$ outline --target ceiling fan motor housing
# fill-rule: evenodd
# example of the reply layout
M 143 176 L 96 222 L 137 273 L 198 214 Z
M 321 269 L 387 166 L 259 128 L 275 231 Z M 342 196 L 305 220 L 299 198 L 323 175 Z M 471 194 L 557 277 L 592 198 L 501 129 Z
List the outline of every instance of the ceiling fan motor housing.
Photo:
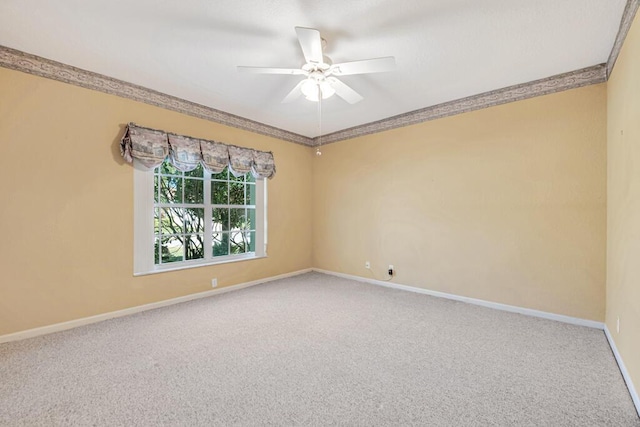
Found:
M 323 62 L 318 63 L 310 62 L 305 63 L 302 67 L 302 70 L 308 73 L 319 72 L 325 73 L 329 71 L 333 62 L 326 56 L 323 58 Z

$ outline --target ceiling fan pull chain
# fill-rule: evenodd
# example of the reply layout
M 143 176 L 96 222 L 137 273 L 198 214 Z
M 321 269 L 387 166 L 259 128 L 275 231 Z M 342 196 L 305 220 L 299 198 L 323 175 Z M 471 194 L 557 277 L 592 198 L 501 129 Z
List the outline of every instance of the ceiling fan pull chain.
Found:
M 318 106 L 317 110 L 318 114 L 318 129 L 319 133 L 318 140 L 318 145 L 316 151 L 316 156 L 321 156 L 322 154 L 321 150 L 322 126 L 322 93 L 320 85 L 318 83 L 317 87 L 318 95 Z

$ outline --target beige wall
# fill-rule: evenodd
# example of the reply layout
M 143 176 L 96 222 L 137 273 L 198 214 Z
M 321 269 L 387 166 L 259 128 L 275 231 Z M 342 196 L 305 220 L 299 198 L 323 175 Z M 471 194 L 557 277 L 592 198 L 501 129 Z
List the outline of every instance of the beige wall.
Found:
M 5 69 L 0 67 L 0 196 L 0 272 L 0 335 L 212 289 L 210 280 L 217 276 L 220 287 L 290 272 L 311 267 L 311 201 L 310 197 L 312 152 L 309 148 L 224 126 L 132 101 Z M 133 278 L 133 171 L 131 165 L 123 163 L 118 150 L 118 143 L 125 124 L 130 121 L 155 128 L 274 152 L 277 166 L 277 176 L 268 182 L 269 258 Z
M 599 321 L 605 317 L 606 177 L 606 87 L 602 84 L 500 106 L 328 145 L 314 165 L 313 186 L 313 263 L 315 267 L 354 275 L 384 279 L 388 264 L 394 264 L 397 274 L 393 282 L 481 299 Z M 363 267 L 367 259 L 373 264 L 371 273 Z
M 636 388 L 640 391 L 640 14 L 637 14 L 608 83 L 608 220 L 607 275 L 607 311 L 606 322 Z M 620 318 L 620 333 L 616 332 L 616 322 Z
M 5 197 L 0 208 L 0 264 L 4 274 L 0 291 L 0 335 L 210 289 L 212 276 L 224 286 L 311 267 L 382 279 L 388 264 L 395 264 L 398 283 L 595 320 L 604 320 L 605 297 L 606 101 L 605 84 L 523 101 L 328 145 L 318 159 L 309 148 L 193 118 L 136 102 L 0 68 L 0 138 L 4 152 L 0 159 L 0 193 Z M 277 178 L 269 182 L 269 259 L 264 259 L 132 278 L 132 167 L 121 160 L 117 147 L 124 124 L 129 121 L 179 133 L 274 151 L 278 168 Z M 364 260 L 372 261 L 372 272 L 364 270 Z

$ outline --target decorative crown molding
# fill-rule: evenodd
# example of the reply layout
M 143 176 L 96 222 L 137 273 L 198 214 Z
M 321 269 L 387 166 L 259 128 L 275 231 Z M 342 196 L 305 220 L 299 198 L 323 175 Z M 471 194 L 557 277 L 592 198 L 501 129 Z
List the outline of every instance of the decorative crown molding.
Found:
M 405 113 L 388 118 L 322 136 L 322 145 L 326 144 L 393 129 L 451 116 L 475 110 L 492 107 L 498 105 L 594 84 L 606 82 L 606 67 L 604 63 L 595 66 L 538 80 L 480 94 Z M 320 142 L 318 137 L 313 140 L 316 145 Z
M 640 0 L 627 0 L 627 1 L 621 20 L 620 26 L 611 52 L 607 62 L 607 79 L 609 78 L 621 50 L 624 42 L 632 24 L 637 11 L 640 5 Z
M 17 50 L 6 47 L 0 45 L 0 66 L 47 78 L 145 103 L 214 122 L 272 137 L 308 146 L 313 145 L 313 140 L 307 137 L 199 104 L 97 73 L 85 70 Z

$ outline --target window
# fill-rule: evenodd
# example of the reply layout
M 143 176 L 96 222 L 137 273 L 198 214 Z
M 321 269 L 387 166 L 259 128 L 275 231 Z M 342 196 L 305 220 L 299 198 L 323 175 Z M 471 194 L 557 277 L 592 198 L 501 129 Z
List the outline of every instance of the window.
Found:
M 135 162 L 134 167 L 134 275 L 248 259 L 265 256 L 266 234 L 266 187 L 264 179 L 254 179 L 251 173 L 236 177 L 226 167 L 221 173 L 211 174 L 200 165 L 191 172 L 181 172 L 167 159 L 152 171 Z

